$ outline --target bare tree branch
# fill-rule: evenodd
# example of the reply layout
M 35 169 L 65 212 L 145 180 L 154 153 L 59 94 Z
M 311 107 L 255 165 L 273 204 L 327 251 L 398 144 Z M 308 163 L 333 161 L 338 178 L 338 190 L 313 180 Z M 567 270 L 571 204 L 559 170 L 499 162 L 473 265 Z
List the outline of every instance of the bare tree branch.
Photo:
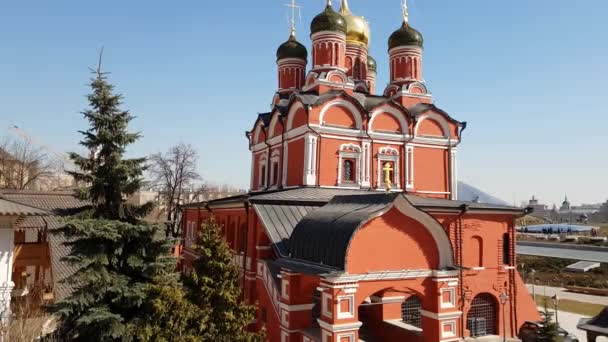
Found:
M 181 143 L 172 147 L 164 154 L 159 153 L 152 155 L 149 159 L 150 164 L 149 171 L 153 183 L 159 191 L 160 199 L 165 211 L 166 227 L 166 235 L 177 238 L 180 234 L 179 215 L 179 205 L 185 203 L 189 203 L 193 198 L 197 198 L 199 193 L 203 191 L 204 187 L 196 184 L 203 179 L 197 171 L 198 154 L 194 148 L 188 144 Z
M 29 139 L 21 139 L 17 140 L 5 139 L 0 142 L 0 188 L 16 189 L 20 190 L 29 189 L 33 189 L 38 181 L 42 178 L 51 174 L 52 168 L 49 157 L 42 148 L 36 148 Z

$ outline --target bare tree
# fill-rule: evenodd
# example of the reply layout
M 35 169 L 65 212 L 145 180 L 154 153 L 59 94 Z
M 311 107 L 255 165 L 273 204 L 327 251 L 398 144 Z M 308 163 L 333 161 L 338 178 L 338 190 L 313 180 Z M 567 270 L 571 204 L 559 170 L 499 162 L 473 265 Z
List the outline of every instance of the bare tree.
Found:
M 172 147 L 164 154 L 158 153 L 153 155 L 149 158 L 150 166 L 149 171 L 152 177 L 154 183 L 159 190 L 159 194 L 166 220 L 166 236 L 176 238 L 180 236 L 180 220 L 179 205 L 193 201 L 199 197 L 199 195 L 205 192 L 206 186 L 199 182 L 203 180 L 197 170 L 198 154 L 194 148 L 188 144 L 181 143 Z
M 4 139 L 0 144 L 0 188 L 16 189 L 21 190 L 33 188 L 37 181 L 51 173 L 52 166 L 47 155 L 42 148 L 36 148 L 29 139 Z

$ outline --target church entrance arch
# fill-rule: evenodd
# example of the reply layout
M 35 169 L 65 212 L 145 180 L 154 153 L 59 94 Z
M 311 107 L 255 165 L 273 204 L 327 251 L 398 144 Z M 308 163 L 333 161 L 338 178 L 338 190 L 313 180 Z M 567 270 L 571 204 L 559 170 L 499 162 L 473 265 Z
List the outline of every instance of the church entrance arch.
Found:
M 467 328 L 470 332 L 472 337 L 478 337 L 490 335 L 497 335 L 497 311 L 498 307 L 495 297 L 488 293 L 483 293 L 476 296 L 473 300 L 467 315 Z

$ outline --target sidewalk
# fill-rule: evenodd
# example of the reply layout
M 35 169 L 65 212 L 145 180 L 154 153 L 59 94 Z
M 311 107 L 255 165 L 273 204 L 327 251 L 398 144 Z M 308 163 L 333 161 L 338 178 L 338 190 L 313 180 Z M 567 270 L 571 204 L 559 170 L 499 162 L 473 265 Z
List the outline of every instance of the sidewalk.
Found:
M 608 297 L 604 296 L 600 296 L 568 292 L 563 288 L 545 286 L 539 285 L 535 285 L 534 288 L 536 295 L 545 295 L 551 297 L 557 294 L 560 299 L 568 299 L 581 302 L 588 303 L 599 304 L 603 305 L 608 306 Z M 526 284 L 526 285 L 531 296 L 534 293 L 532 284 Z

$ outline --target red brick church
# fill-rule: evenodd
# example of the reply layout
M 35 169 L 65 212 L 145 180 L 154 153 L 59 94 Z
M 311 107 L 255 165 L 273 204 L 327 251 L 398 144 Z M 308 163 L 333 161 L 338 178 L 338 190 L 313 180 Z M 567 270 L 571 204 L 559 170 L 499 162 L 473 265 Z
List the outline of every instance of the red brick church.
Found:
M 259 306 L 254 328 L 266 328 L 269 341 L 286 342 L 423 341 L 461 341 L 469 337 L 496 336 L 515 337 L 524 320 L 538 320 L 538 313 L 516 269 L 514 220 L 526 213 L 523 209 L 487 204 L 458 201 L 457 176 L 457 149 L 466 125 L 433 104 L 433 99 L 422 78 L 423 36 L 410 25 L 405 5 L 402 23 L 388 39 L 390 82 L 380 96 L 376 94 L 376 61 L 367 53 L 370 34 L 368 21 L 351 13 L 347 1 L 343 0 L 338 11 L 328 0 L 326 8 L 311 21 L 311 61 L 307 48 L 297 41 L 294 29 L 277 51 L 278 85 L 271 112 L 259 114 L 247 136 L 252 157 L 250 194 L 190 205 L 183 208 L 183 272 L 187 272 L 195 256 L 192 247 L 201 223 L 213 216 L 222 226 L 226 238 L 243 273 L 242 283 L 245 301 Z

